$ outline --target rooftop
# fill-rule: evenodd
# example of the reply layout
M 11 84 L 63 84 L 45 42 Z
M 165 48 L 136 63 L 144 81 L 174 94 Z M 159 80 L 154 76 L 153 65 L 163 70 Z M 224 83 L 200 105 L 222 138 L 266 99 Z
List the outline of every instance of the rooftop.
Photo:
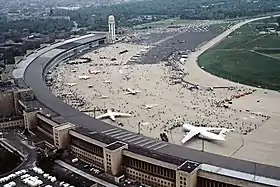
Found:
M 2 118 L 0 118 L 0 123 L 12 121 L 23 119 L 23 117 L 21 116 L 11 116 L 13 117 L 10 117 L 6 118 L 8 117 Z
M 16 85 L 11 81 L 3 81 L 5 82 L 1 81 L 0 82 L 0 92 L 4 92 L 9 90 L 13 90 L 16 89 Z
M 115 150 L 125 145 L 127 145 L 121 142 L 117 141 L 107 146 L 106 148 L 110 150 Z
M 83 127 L 79 127 L 74 130 L 75 131 L 81 134 L 94 139 L 104 143 L 107 144 L 111 144 L 116 141 L 114 138 L 107 136 L 103 134 L 91 131 L 88 129 Z
M 159 152 L 155 151 L 145 148 L 130 144 L 128 147 L 128 150 L 134 153 L 136 153 L 144 156 L 153 158 L 157 160 L 164 161 L 162 162 L 167 162 L 178 166 L 182 165 L 186 160 L 182 159 L 181 158 L 169 155 L 163 154 Z
M 55 122 L 59 124 L 62 124 L 68 122 L 68 120 L 67 120 L 61 116 L 55 116 L 50 118 Z
M 40 142 L 44 141 L 42 138 L 35 135 L 32 135 L 28 137 L 28 141 L 29 140 L 36 144 Z
M 76 46 L 81 45 L 79 43 L 75 42 L 69 42 L 71 43 L 66 43 L 55 48 L 58 49 L 68 49 L 76 47 Z
M 59 130 L 67 128 L 74 127 L 74 125 L 70 123 L 66 123 L 68 124 L 64 124 L 60 126 L 54 127 L 58 130 Z
M 41 113 L 45 115 L 48 114 L 50 114 L 52 116 L 58 116 L 58 114 L 52 110 L 48 108 L 39 101 L 35 99 L 36 100 L 25 101 L 21 101 L 27 106 L 27 110 L 26 111 L 42 110 L 41 111 Z
M 15 79 L 15 83 L 19 89 L 29 89 L 29 88 L 26 84 L 23 79 Z
M 190 161 L 188 161 L 184 162 L 181 166 L 179 166 L 178 170 L 184 171 L 189 173 L 193 171 L 195 169 L 200 165 L 199 163 Z

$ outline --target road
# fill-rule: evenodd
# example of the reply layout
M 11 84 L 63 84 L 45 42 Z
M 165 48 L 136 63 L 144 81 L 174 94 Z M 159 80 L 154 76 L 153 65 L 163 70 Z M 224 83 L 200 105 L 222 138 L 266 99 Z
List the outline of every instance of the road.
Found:
M 19 151 L 25 155 L 25 157 L 20 165 L 16 167 L 16 168 L 9 172 L 4 174 L 3 176 L 5 176 L 15 171 L 27 168 L 33 165 L 33 164 L 36 160 L 36 151 L 28 146 L 24 144 L 22 137 L 20 136 L 18 132 L 16 132 L 10 131 L 12 132 L 5 133 L 3 138 L 5 138 L 5 141 L 14 147 Z
M 55 163 L 75 173 L 79 175 L 95 182 L 99 184 L 105 185 L 107 187 L 117 187 L 116 185 L 109 183 L 101 179 L 89 174 L 70 165 L 65 162 L 64 162 L 60 160 L 56 160 Z

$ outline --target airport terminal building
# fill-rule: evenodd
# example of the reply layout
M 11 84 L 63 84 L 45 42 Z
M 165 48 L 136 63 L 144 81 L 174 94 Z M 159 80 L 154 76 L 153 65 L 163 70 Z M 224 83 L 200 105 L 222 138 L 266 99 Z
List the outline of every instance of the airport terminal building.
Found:
M 153 139 L 127 131 L 92 118 L 64 103 L 50 92 L 45 82 L 45 75 L 59 63 L 62 63 L 80 54 L 104 45 L 107 36 L 99 34 L 92 34 L 75 38 L 43 47 L 29 55 L 19 63 L 13 73 L 15 79 L 0 84 L 0 109 L 1 113 L 0 130 L 10 130 L 16 128 L 28 129 L 32 135 L 29 141 L 35 146 L 43 145 L 53 149 L 61 148 L 69 151 L 75 157 L 106 172 L 108 182 L 117 184 L 126 179 L 130 179 L 141 182 L 144 186 L 159 187 L 241 187 L 250 186 L 254 187 L 269 186 L 280 186 L 280 168 L 222 156 L 187 148 Z

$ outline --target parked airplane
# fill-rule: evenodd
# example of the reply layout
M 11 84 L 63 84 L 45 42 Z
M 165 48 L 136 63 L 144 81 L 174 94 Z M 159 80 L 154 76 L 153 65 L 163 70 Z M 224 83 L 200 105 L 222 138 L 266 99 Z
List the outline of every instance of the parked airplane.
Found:
M 113 82 L 109 80 L 105 80 L 105 81 L 102 82 L 104 83 L 108 83 L 109 84 Z
M 136 90 L 129 88 L 125 89 L 128 91 L 124 94 L 130 94 L 135 95 L 140 92 L 142 92 L 140 90 Z
M 108 96 L 102 95 L 101 94 L 100 99 L 104 99 L 108 98 Z
M 115 117 L 131 117 L 131 114 L 116 112 L 112 112 L 111 110 L 107 110 L 107 113 L 101 115 L 96 117 L 96 119 L 100 119 L 109 117 L 111 120 L 115 121 Z
M 66 85 L 71 87 L 76 85 L 76 83 L 66 83 Z
M 91 69 L 88 70 L 89 74 L 96 74 L 94 75 L 101 73 L 101 71 L 97 70 L 89 70 Z
M 158 105 L 159 104 L 151 104 L 149 105 L 144 105 L 145 107 L 145 109 L 150 109 Z
M 83 79 L 86 80 L 90 78 L 90 76 L 84 75 L 80 76 L 79 75 L 79 79 Z
M 188 131 L 188 132 L 184 137 L 182 140 L 182 142 L 183 144 L 195 136 L 197 136 L 197 135 L 202 138 L 206 139 L 222 141 L 225 141 L 225 138 L 228 132 L 231 132 L 235 130 L 233 129 L 220 128 L 208 127 L 198 127 L 188 124 L 184 124 L 183 126 L 184 130 Z M 215 132 L 220 132 L 217 134 L 213 132 Z

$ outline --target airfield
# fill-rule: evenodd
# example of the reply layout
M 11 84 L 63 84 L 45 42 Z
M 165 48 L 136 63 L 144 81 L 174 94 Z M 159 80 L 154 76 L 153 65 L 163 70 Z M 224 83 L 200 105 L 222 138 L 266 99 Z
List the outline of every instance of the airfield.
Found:
M 191 25 L 187 27 L 170 29 L 169 32 L 160 31 L 166 28 L 153 29 L 147 36 L 140 33 L 127 34 L 117 43 L 103 47 L 82 56 L 84 58 L 90 58 L 91 62 L 83 63 L 83 59 L 76 59 L 76 63 L 63 63 L 48 75 L 54 79 L 51 89 L 53 93 L 62 99 L 67 103 L 91 116 L 102 114 L 108 109 L 132 114 L 132 118 L 117 118 L 115 122 L 108 119 L 102 119 L 106 122 L 134 132 L 138 132 L 147 136 L 160 139 L 159 133 L 165 132 L 169 138 L 169 142 L 181 145 L 181 141 L 185 134 L 182 128 L 183 123 L 188 123 L 199 126 L 234 128 L 235 132 L 228 134 L 226 142 L 210 142 L 195 138 L 183 145 L 192 148 L 253 161 L 280 166 L 275 155 L 280 154 L 278 147 L 280 140 L 277 135 L 280 131 L 276 121 L 280 120 L 278 105 L 280 97 L 279 93 L 238 84 L 209 74 L 197 66 L 196 60 L 198 55 L 208 48 L 207 44 L 202 46 L 201 45 L 219 34 L 213 33 L 208 29 L 209 23 L 197 26 Z M 142 91 L 135 95 L 125 94 L 127 88 L 136 89 Z M 88 80 L 78 79 L 81 75 L 91 76 Z M 188 54 L 188 58 L 181 60 L 182 54 Z M 146 109 L 144 105 L 155 105 L 150 109 Z M 90 74 L 88 70 L 101 72 Z

